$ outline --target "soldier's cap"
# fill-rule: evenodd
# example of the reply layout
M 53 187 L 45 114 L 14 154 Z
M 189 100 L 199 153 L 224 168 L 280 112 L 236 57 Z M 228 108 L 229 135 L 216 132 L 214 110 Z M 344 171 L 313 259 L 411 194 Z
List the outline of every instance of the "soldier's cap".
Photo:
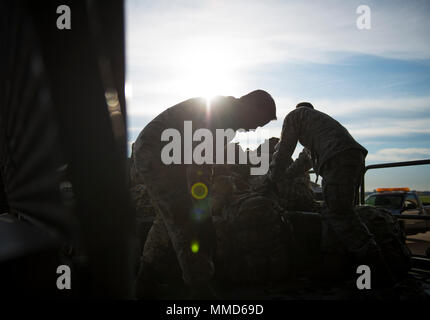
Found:
M 307 102 L 301 102 L 297 104 L 296 107 L 297 108 L 302 107 L 306 107 L 312 109 L 314 109 L 313 105 L 311 103 Z
M 263 90 L 259 89 L 251 92 L 243 96 L 239 99 L 242 105 L 255 115 L 265 119 L 276 120 L 276 105 L 274 100 L 270 94 Z

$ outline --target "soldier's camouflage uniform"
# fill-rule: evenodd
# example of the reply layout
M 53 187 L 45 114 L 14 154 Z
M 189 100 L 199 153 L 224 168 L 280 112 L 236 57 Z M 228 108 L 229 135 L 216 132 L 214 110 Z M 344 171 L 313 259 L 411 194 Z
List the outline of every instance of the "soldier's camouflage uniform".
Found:
M 279 191 L 280 201 L 282 205 L 286 210 L 299 211 L 315 212 L 319 211 L 319 207 L 315 199 L 313 191 L 311 187 L 309 174 L 308 172 L 312 167 L 312 161 L 309 149 L 304 148 L 295 161 L 290 158 L 288 163 L 291 163 L 286 170 L 282 180 L 277 183 L 277 187 Z M 279 149 L 280 143 L 275 147 L 275 152 Z
M 182 272 L 184 282 L 191 287 L 197 287 L 206 285 L 215 272 L 211 255 L 214 250 L 215 237 L 210 214 L 210 188 L 211 167 L 207 165 L 200 166 L 189 164 L 184 164 L 184 152 L 192 153 L 192 150 L 184 150 L 183 142 L 184 132 L 184 121 L 192 121 L 193 133 L 196 129 L 203 128 L 211 129 L 215 139 L 215 129 L 235 128 L 236 115 L 234 111 L 239 101 L 233 97 L 218 97 L 212 100 L 212 108 L 208 110 L 206 100 L 202 98 L 195 98 L 187 100 L 164 111 L 147 125 L 142 131 L 135 142 L 132 156 L 137 179 L 137 183 L 144 184 L 147 188 L 152 201 L 158 212 L 145 244 L 139 277 L 143 277 L 145 271 L 141 268 L 149 268 L 156 261 L 162 259 L 159 255 L 167 251 L 162 249 L 172 244 Z M 164 165 L 161 160 L 161 151 L 166 142 L 161 142 L 161 135 L 164 130 L 169 128 L 178 130 L 181 134 L 181 140 L 182 164 Z M 208 194 L 206 198 L 201 200 L 194 199 L 191 195 L 191 186 L 198 181 L 204 183 L 208 189 Z M 191 245 L 193 241 L 198 241 L 199 247 L 197 252 L 191 252 Z
M 310 151 L 313 162 L 313 169 L 324 178 L 322 183 L 325 205 L 321 216 L 331 230 L 322 230 L 327 234 L 334 232 L 336 240 L 340 240 L 346 250 L 353 254 L 358 259 L 363 258 L 369 251 L 378 252 L 378 248 L 371 234 L 353 210 L 355 195 L 358 188 L 360 175 L 364 167 L 364 159 L 367 154 L 367 150 L 355 141 L 346 129 L 338 122 L 329 116 L 319 111 L 305 107 L 299 107 L 288 114 L 284 120 L 279 149 L 274 155 L 270 170 L 269 176 L 272 181 L 277 181 L 289 163 L 298 141 Z M 338 246 L 335 240 L 331 241 L 331 237 L 325 236 L 322 250 L 327 252 L 336 251 Z

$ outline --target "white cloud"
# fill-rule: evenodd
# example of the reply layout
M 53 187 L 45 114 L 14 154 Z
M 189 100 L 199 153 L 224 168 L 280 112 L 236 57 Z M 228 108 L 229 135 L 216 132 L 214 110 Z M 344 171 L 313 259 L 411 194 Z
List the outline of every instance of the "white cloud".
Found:
M 430 134 L 430 129 L 428 125 L 430 118 L 405 120 L 401 119 L 391 119 L 378 119 L 374 121 L 364 119 L 354 124 L 350 125 L 345 124 L 345 126 L 353 136 L 362 139 L 367 138 L 390 137 L 399 137 L 417 134 Z
M 367 54 L 400 59 L 421 59 L 430 58 L 430 43 L 428 39 L 430 6 L 424 2 L 392 3 L 373 1 L 367 3 L 372 10 L 372 29 L 364 31 L 356 28 L 356 9 L 362 1 L 348 1 L 308 2 L 243 0 L 237 1 L 201 1 L 197 2 L 181 1 L 173 3 L 168 1 L 146 2 L 128 0 L 127 5 L 127 47 L 128 79 L 136 96 L 129 99 L 129 114 L 139 113 L 154 116 L 168 106 L 195 95 L 210 86 L 219 94 L 240 95 L 249 90 L 249 81 L 241 76 L 247 72 L 264 69 L 268 64 L 317 62 L 322 63 L 342 63 L 342 57 L 352 54 Z M 329 105 L 330 111 L 342 112 L 342 108 Z
M 430 128 L 406 128 L 401 125 L 395 126 L 388 126 L 376 128 L 369 127 L 365 127 L 361 129 L 355 129 L 349 130 L 351 134 L 355 137 L 363 139 L 364 138 L 392 137 L 398 137 L 415 134 L 430 134 Z
M 231 65 L 237 69 L 246 68 L 257 68 L 268 64 L 291 61 L 296 62 L 332 62 L 340 57 L 336 53 L 350 54 L 359 53 L 402 59 L 430 58 L 430 44 L 427 38 L 430 23 L 428 18 L 428 7 L 393 5 L 382 6 L 377 2 L 371 4 L 373 25 L 371 30 L 359 31 L 355 24 L 357 16 L 355 11 L 360 2 L 354 1 L 346 3 L 342 1 L 303 3 L 284 1 L 199 1 L 199 5 L 173 5 L 158 1 L 154 4 L 144 6 L 138 1 L 127 1 L 127 49 L 129 66 L 143 66 L 156 77 L 157 68 L 169 69 L 170 75 L 175 75 L 175 70 L 183 68 L 182 62 L 188 62 L 189 50 L 216 50 L 223 60 L 229 60 Z M 217 49 L 217 44 L 222 44 L 222 48 Z
M 430 3 L 413 1 L 407 3 L 397 2 L 367 1 L 372 11 L 372 30 L 360 30 L 356 28 L 356 9 L 363 1 L 339 1 L 309 2 L 240 0 L 236 1 L 167 1 L 145 2 L 127 0 L 127 47 L 128 79 L 133 86 L 133 96 L 128 99 L 129 116 L 143 115 L 142 119 L 151 119 L 166 108 L 195 95 L 200 95 L 198 91 L 206 88 L 201 84 L 213 85 L 218 93 L 239 96 L 253 89 L 244 74 L 253 74 L 269 65 L 285 63 L 345 63 L 344 57 L 353 54 L 367 54 L 387 58 L 406 59 L 430 59 L 430 42 L 427 37 L 430 30 Z M 360 139 L 430 133 L 428 126 L 430 115 L 423 119 L 402 119 L 400 115 L 408 110 L 413 113 L 430 111 L 430 97 L 404 97 L 351 100 L 323 99 L 312 101 L 316 108 L 335 117 L 349 118 L 344 124 L 354 136 Z M 279 136 L 283 119 L 298 101 L 283 94 L 274 97 L 278 107 L 278 121 L 269 125 L 270 135 Z M 136 135 L 140 127 L 147 124 L 133 122 L 132 136 Z M 398 114 L 396 119 L 382 118 L 384 113 L 391 116 Z
M 417 160 L 421 160 L 425 158 L 430 158 L 430 148 L 387 148 L 376 151 L 378 152 L 368 154 L 366 160 L 367 161 L 375 162 L 376 161 L 389 162 L 406 161 Z
M 334 52 L 369 54 L 383 57 L 403 59 L 421 59 L 430 58 L 430 43 L 428 39 L 430 6 L 425 2 L 411 1 L 407 4 L 400 2 L 367 1 L 372 13 L 372 30 L 358 30 L 356 26 L 357 15 L 356 10 L 362 1 L 336 1 L 313 2 L 240 0 L 242 1 L 199 1 L 198 5 L 169 5 L 161 1 L 146 7 L 137 1 L 128 1 L 128 27 L 129 55 L 133 64 L 160 64 L 175 67 L 177 59 L 192 45 L 206 39 L 225 43 L 230 50 L 223 53 L 240 52 L 240 58 L 235 61 L 238 67 L 292 60 L 320 62 L 329 62 L 336 58 Z
M 354 113 L 359 113 L 363 115 L 367 115 L 370 120 L 376 115 L 380 115 L 385 113 L 386 116 L 390 116 L 393 112 L 414 113 L 426 111 L 430 111 L 430 96 L 423 97 L 411 97 L 389 98 L 382 98 L 346 100 L 342 99 L 323 99 L 314 101 L 314 106 L 320 110 L 328 113 L 334 116 L 350 115 Z

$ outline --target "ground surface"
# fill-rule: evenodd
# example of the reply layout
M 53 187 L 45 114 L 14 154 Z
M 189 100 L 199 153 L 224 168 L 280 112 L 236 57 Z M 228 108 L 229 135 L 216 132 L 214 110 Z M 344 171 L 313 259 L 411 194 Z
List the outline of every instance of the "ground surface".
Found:
M 420 196 L 421 201 L 426 203 L 430 203 L 430 196 Z

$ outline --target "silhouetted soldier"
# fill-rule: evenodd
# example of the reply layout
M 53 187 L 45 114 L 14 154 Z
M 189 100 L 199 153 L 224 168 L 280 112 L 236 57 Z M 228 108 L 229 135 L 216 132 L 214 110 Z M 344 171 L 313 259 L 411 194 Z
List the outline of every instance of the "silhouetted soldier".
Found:
M 379 249 L 372 235 L 353 210 L 355 197 L 364 168 L 365 158 L 367 154 L 367 150 L 357 142 L 341 124 L 326 114 L 314 109 L 310 103 L 302 102 L 297 105 L 295 110 L 291 111 L 286 117 L 283 124 L 279 149 L 274 155 L 265 187 L 269 187 L 282 176 L 298 142 L 310 151 L 315 172 L 323 177 L 322 183 L 325 205 L 321 216 L 330 230 L 323 230 L 323 237 L 322 250 L 326 257 L 331 254 L 335 255 L 339 250 L 336 240 L 329 236 L 333 231 L 336 237 L 343 245 L 359 262 L 371 264 L 377 272 L 385 272 L 387 267 Z M 287 171 L 287 176 L 292 173 Z
M 161 151 L 166 143 L 161 141 L 162 132 L 166 129 L 177 129 L 184 138 L 184 121 L 192 121 L 193 131 L 202 128 L 210 129 L 215 138 L 215 129 L 254 129 L 276 119 L 276 107 L 273 99 L 266 91 L 256 90 L 240 98 L 218 96 L 210 101 L 210 108 L 205 98 L 193 98 L 180 103 L 164 111 L 149 123 L 141 132 L 134 145 L 133 159 L 138 182 L 146 185 L 152 201 L 158 212 L 145 244 L 138 278 L 137 289 L 138 298 L 150 296 L 153 283 L 154 263 L 158 258 L 157 245 L 167 245 L 163 234 L 167 232 L 176 254 L 185 284 L 189 286 L 194 297 L 199 298 L 211 297 L 209 282 L 214 272 L 214 268 L 211 255 L 214 250 L 215 237 L 210 216 L 210 192 L 209 188 L 210 166 L 183 164 L 184 154 L 182 154 L 182 164 L 165 165 L 161 160 Z

